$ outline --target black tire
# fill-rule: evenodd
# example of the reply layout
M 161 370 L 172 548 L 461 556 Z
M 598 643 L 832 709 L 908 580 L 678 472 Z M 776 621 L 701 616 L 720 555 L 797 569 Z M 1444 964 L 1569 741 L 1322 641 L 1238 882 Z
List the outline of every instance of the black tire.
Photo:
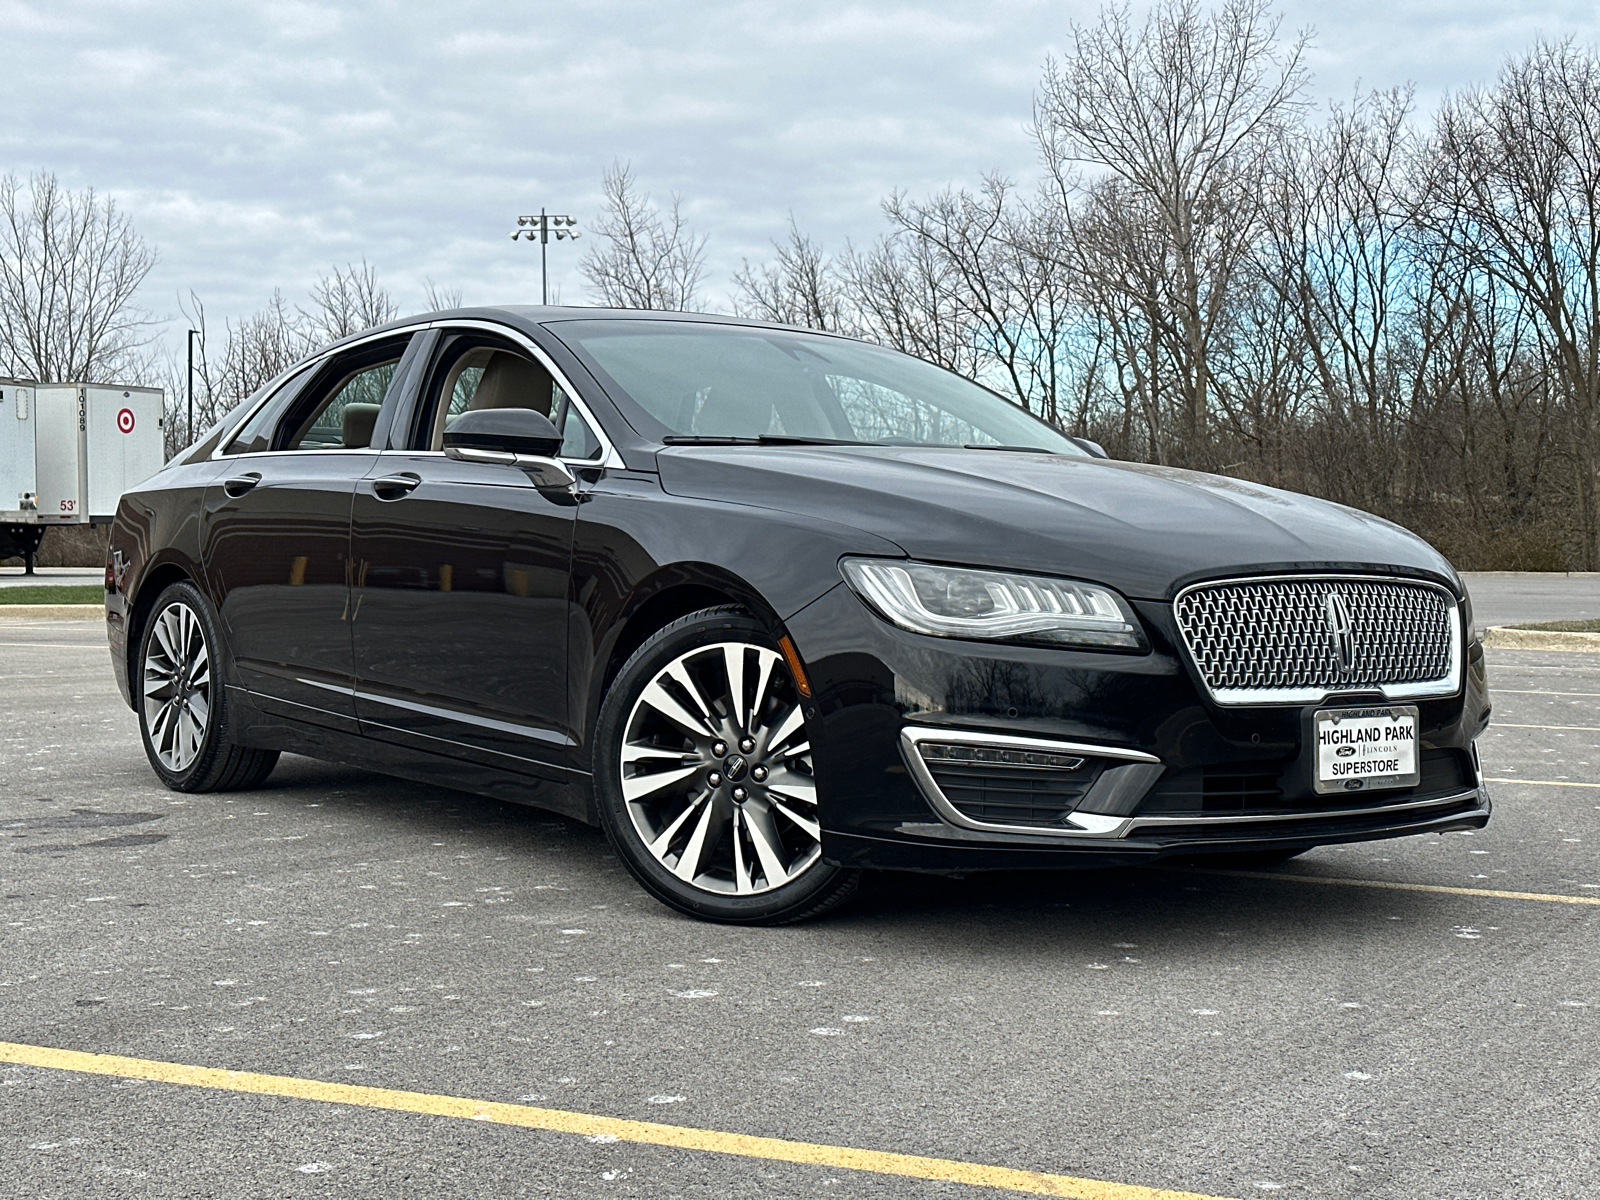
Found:
M 163 783 L 175 791 L 196 793 L 252 789 L 265 781 L 278 761 L 279 751 L 240 746 L 233 741 L 222 668 L 225 649 L 211 605 L 200 591 L 188 582 L 167 586 L 150 609 L 139 633 L 138 654 L 130 672 L 135 708 L 147 757 Z
M 775 638 L 763 623 L 732 606 L 706 609 L 678 619 L 653 635 L 627 660 L 604 698 L 595 735 L 594 780 L 600 820 L 618 856 L 646 891 L 671 908 L 708 921 L 752 925 L 786 924 L 814 917 L 842 903 L 855 892 L 860 872 L 823 861 L 817 829 L 804 730 L 803 707 Z M 707 700 L 711 690 L 681 693 L 702 702 L 682 706 L 708 721 L 693 732 L 666 720 L 644 697 L 670 666 L 696 681 L 722 679 L 727 694 Z M 690 774 L 679 783 L 639 793 L 656 769 L 662 776 Z M 633 802 L 624 794 L 624 747 L 635 756 L 627 768 Z M 657 834 L 653 851 L 640 824 Z M 638 757 L 640 745 L 666 747 Z M 674 823 L 666 813 L 674 804 L 679 815 Z M 715 729 L 742 730 L 719 737 Z M 748 760 L 739 752 L 750 745 Z

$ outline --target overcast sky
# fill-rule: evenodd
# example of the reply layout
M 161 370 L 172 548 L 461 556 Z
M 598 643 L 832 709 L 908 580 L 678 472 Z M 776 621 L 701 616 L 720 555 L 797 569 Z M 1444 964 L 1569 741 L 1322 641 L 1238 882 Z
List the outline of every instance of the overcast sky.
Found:
M 995 169 L 1026 180 L 1036 168 L 1026 124 L 1044 57 L 1070 46 L 1072 22 L 1093 22 L 1100 6 L 1090 0 L 990 0 L 986 3 L 645 3 L 632 0 L 500 3 L 467 0 L 333 5 L 286 0 L 255 6 L 203 0 L 0 0 L 0 173 L 51 170 L 73 187 L 92 185 L 116 198 L 161 256 L 142 299 L 158 313 L 177 316 L 179 295 L 194 289 L 215 319 L 256 309 L 277 286 L 295 301 L 331 264 L 367 258 L 407 312 L 422 309 L 424 281 L 461 288 L 468 303 L 538 300 L 537 247 L 507 239 L 515 215 L 544 206 L 589 223 L 598 212 L 600 171 L 614 159 L 630 162 L 640 183 L 659 199 L 680 192 L 696 229 L 709 235 L 711 301 L 726 305 L 731 273 L 784 232 L 789 215 L 830 246 L 880 232 L 879 202 L 894 187 L 921 193 Z M 1503 57 L 1541 36 L 1600 41 L 1595 3 L 1373 0 L 1350 4 L 1285 3 L 1284 34 L 1314 25 L 1313 88 L 1321 100 L 1414 80 L 1425 111 L 1446 91 L 1491 79 Z M 552 279 L 567 302 L 586 301 L 576 264 L 582 243 L 551 246 Z

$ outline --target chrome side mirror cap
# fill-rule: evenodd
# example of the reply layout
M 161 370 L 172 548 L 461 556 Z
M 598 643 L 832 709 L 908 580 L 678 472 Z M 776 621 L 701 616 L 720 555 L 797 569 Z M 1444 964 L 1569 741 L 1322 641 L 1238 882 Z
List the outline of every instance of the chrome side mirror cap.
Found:
M 457 461 L 516 466 L 525 471 L 540 490 L 572 490 L 576 483 L 575 475 L 554 456 L 559 452 L 562 439 L 552 422 L 543 414 L 529 408 L 500 408 L 469 411 L 453 419 L 443 432 L 443 449 L 446 456 Z
M 459 445 L 446 445 L 444 452 L 446 457 L 457 461 L 514 466 L 523 470 L 539 490 L 570 491 L 576 487 L 576 477 L 565 464 L 553 457 Z

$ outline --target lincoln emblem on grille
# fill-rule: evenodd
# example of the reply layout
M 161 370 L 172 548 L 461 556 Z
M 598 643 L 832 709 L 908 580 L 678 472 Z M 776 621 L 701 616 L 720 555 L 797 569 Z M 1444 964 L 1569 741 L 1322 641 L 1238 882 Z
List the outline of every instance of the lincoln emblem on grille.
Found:
M 1351 675 L 1355 664 L 1355 643 L 1351 617 L 1347 601 L 1341 593 L 1329 590 L 1324 599 L 1324 619 L 1334 654 L 1342 675 Z

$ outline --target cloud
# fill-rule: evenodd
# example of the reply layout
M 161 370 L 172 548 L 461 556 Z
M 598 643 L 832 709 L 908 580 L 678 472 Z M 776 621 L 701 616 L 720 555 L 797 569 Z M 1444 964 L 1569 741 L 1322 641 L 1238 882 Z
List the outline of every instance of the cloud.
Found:
M 1042 60 L 1070 44 L 1072 21 L 1092 22 L 1099 6 L 1086 0 L 997 0 L 980 7 L 948 0 L 926 4 L 713 2 L 677 6 L 631 0 L 554 4 L 385 0 L 357 7 L 298 2 L 256 7 L 159 0 L 134 5 L 72 0 L 0 4 L 9 48 L 0 170 L 46 170 L 115 195 L 162 254 L 146 303 L 169 312 L 193 288 L 218 318 L 254 310 L 279 286 L 296 298 L 331 264 L 366 257 L 407 307 L 420 306 L 425 280 L 462 288 L 469 302 L 520 301 L 538 294 L 537 250 L 505 236 L 515 215 L 544 206 L 590 221 L 598 212 L 600 171 L 614 159 L 630 161 L 642 186 L 661 200 L 680 192 L 697 227 L 711 236 L 712 280 L 720 290 L 743 257 L 762 258 L 790 214 L 828 246 L 871 239 L 882 227 L 877 202 L 894 187 L 920 193 L 996 169 L 1025 180 L 1037 169 L 1026 127 Z M 1424 109 L 1444 91 L 1491 78 L 1502 56 L 1540 34 L 1600 37 L 1593 8 L 1574 4 L 1428 3 L 1364 0 L 1337 10 L 1299 0 L 1285 7 L 1285 31 L 1321 22 L 1310 61 L 1320 97 L 1416 79 Z M 551 245 L 552 278 L 567 299 L 580 300 L 579 245 Z

